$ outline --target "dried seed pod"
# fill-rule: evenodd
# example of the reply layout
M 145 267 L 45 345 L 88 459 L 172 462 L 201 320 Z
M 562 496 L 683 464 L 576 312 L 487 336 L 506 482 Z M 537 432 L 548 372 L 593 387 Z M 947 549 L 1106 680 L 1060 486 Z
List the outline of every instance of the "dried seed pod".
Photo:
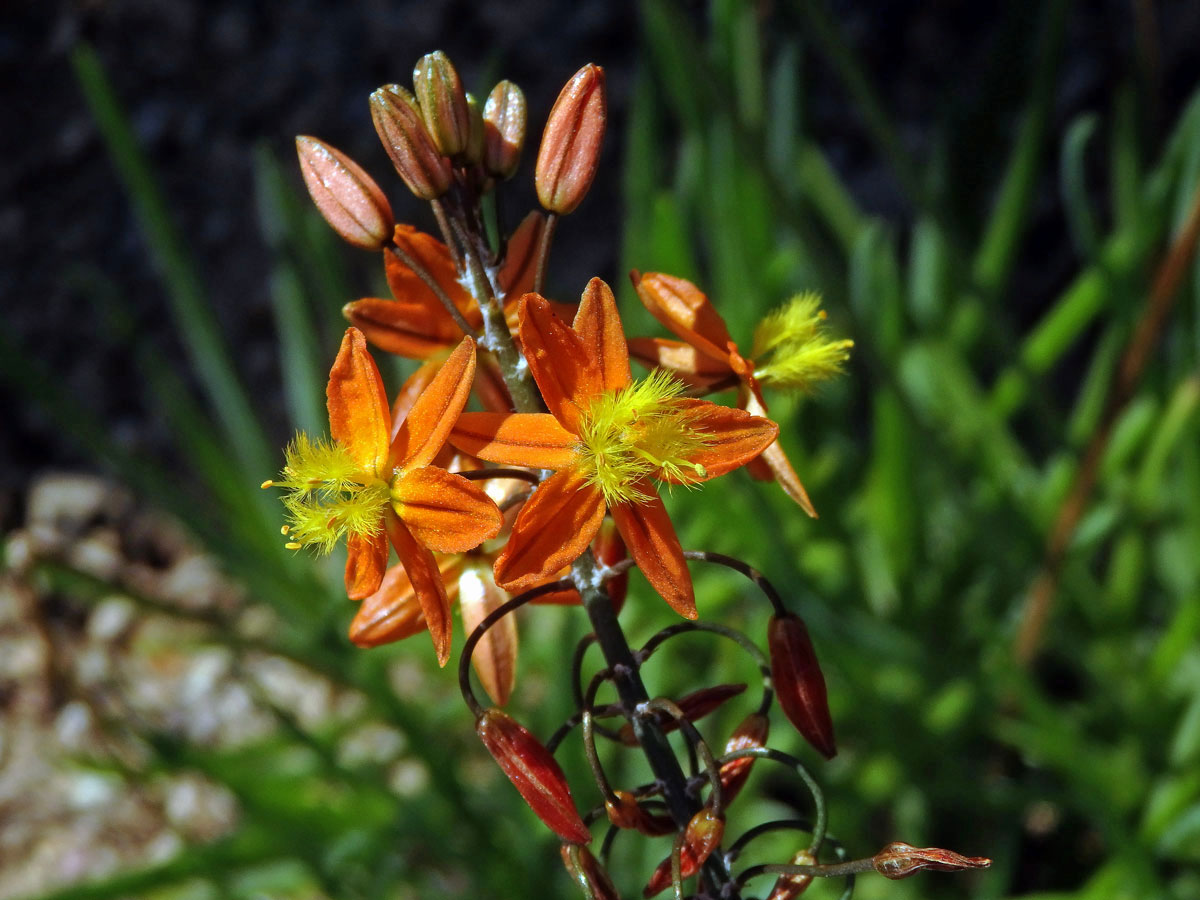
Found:
M 501 710 L 493 709 L 486 710 L 476 723 L 477 734 L 515 787 L 538 817 L 565 842 L 587 844 L 591 837 L 576 808 L 564 774 L 553 756 L 530 732 Z
M 680 878 L 687 878 L 696 873 L 711 854 L 719 845 L 723 836 L 724 826 L 724 819 L 713 815 L 709 807 L 704 807 L 692 817 L 686 828 L 680 858 Z M 667 857 L 656 869 L 643 892 L 643 897 L 648 898 L 654 896 L 672 884 L 671 857 Z
M 768 638 L 772 676 L 779 701 L 784 713 L 805 739 L 826 758 L 832 758 L 837 753 L 832 721 L 828 705 L 826 686 L 807 628 L 798 616 L 788 614 L 781 616 L 773 616 L 770 622 Z
M 605 80 L 603 70 L 594 64 L 588 64 L 578 71 L 562 90 L 548 118 L 539 150 L 535 171 L 535 182 L 539 199 L 543 207 L 552 212 L 565 215 L 573 211 L 584 198 L 595 176 L 606 122 Z
M 453 157 L 467 149 L 470 131 L 470 120 L 465 93 L 455 67 L 441 50 L 424 55 L 415 66 L 413 74 L 414 93 L 426 128 L 436 147 L 444 156 Z
M 370 95 L 370 103 L 373 122 L 384 146 L 398 173 L 412 192 L 421 199 L 432 200 L 442 196 L 452 184 L 452 172 L 448 160 L 439 152 L 427 130 L 414 97 L 400 85 L 389 85 L 378 89 Z
M 560 851 L 565 867 L 570 875 L 582 889 L 587 900 L 619 900 L 619 896 L 605 869 L 590 851 L 584 845 L 565 843 L 560 846 Z
M 394 218 L 389 202 L 373 179 L 355 162 L 336 148 L 314 137 L 300 135 L 295 139 L 302 175 L 311 197 L 324 218 L 343 239 L 355 246 L 370 250 L 379 250 L 390 240 L 394 226 Z
M 791 875 L 781 875 L 776 881 L 768 900 L 792 900 L 805 892 L 815 876 L 808 874 L 793 874 Z M 807 850 L 800 850 L 790 860 L 790 865 L 816 865 L 816 858 Z
M 889 879 L 896 880 L 908 877 L 923 869 L 938 871 L 958 871 L 970 869 L 991 867 L 992 859 L 980 857 L 967 857 L 948 850 L 937 848 L 917 848 L 903 842 L 894 842 L 887 845 L 872 858 L 875 870 Z
M 697 690 L 678 700 L 677 705 L 687 721 L 694 722 L 713 712 L 726 701 L 742 693 L 746 688 L 746 684 L 723 684 Z M 680 727 L 680 720 L 661 710 L 655 710 L 654 715 L 662 731 L 666 733 L 676 730 Z M 626 722 L 619 731 L 621 742 L 627 746 L 637 746 L 638 742 L 631 724 Z
M 495 86 L 486 100 L 483 113 L 485 146 L 483 163 L 485 171 L 494 177 L 505 179 L 510 178 L 518 168 L 525 138 L 527 113 L 525 97 L 520 88 L 506 79 Z
M 725 754 L 765 746 L 769 731 L 769 718 L 759 713 L 751 713 L 737 728 L 726 744 L 724 750 Z M 743 757 L 721 764 L 719 774 L 722 787 L 722 801 L 727 808 L 743 787 L 755 761 L 755 757 Z

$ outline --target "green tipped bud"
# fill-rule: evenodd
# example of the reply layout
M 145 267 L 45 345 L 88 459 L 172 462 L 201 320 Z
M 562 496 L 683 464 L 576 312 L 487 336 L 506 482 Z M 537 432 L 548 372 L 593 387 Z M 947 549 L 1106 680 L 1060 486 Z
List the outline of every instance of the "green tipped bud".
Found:
M 414 68 L 413 79 L 414 91 L 425 125 L 437 148 L 444 156 L 453 157 L 467 149 L 470 129 L 470 122 L 466 97 L 456 69 L 442 50 L 424 55 Z
M 479 164 L 483 161 L 485 146 L 485 128 L 481 109 L 477 99 L 472 95 L 468 93 L 466 97 L 469 121 L 469 130 L 467 146 L 464 151 L 464 156 L 467 162 L 473 164 Z

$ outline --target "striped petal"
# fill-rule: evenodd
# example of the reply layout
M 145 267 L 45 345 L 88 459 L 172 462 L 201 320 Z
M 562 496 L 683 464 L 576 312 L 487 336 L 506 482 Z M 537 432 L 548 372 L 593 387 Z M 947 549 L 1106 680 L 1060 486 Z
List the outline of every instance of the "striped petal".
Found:
M 348 449 L 358 466 L 367 472 L 382 476 L 387 467 L 390 426 L 390 414 L 381 377 L 361 330 L 351 327 L 346 332 L 331 371 L 327 387 L 327 399 L 331 436 Z
M 429 549 L 446 553 L 461 553 L 475 548 L 498 533 L 502 525 L 502 516 L 497 506 L 477 484 L 461 476 L 436 467 L 428 466 L 405 471 L 392 486 L 393 508 L 417 540 Z
M 550 412 L 570 431 L 577 433 L 582 404 L 602 390 L 601 372 L 596 360 L 590 355 L 582 338 L 553 313 L 547 300 L 536 294 L 526 294 L 521 300 L 519 334 L 529 367 Z
M 443 309 L 420 302 L 391 300 L 379 298 L 365 298 L 346 304 L 343 308 L 343 314 L 350 323 L 361 330 L 371 344 L 387 352 L 411 359 L 423 360 L 454 345 L 461 335 L 460 329 Z
M 778 434 L 778 425 L 769 419 L 751 415 L 744 410 L 719 405 L 703 400 L 685 398 L 677 401 L 691 412 L 691 425 L 706 437 L 706 445 L 690 457 L 690 461 L 701 464 L 706 470 L 705 480 L 725 474 L 747 463 L 758 456 L 774 442 Z
M 569 470 L 557 474 L 541 484 L 521 509 L 505 547 L 496 560 L 494 572 L 497 583 L 512 594 L 527 590 L 569 565 L 582 554 L 599 529 L 605 513 L 605 505 L 601 491 L 588 485 L 576 471 Z
M 713 359 L 719 361 L 729 359 L 727 346 L 732 340 L 724 321 L 705 295 L 693 284 L 685 279 L 659 273 L 649 273 L 633 279 L 635 288 L 646 309 L 667 328 L 679 337 Z
M 564 429 L 555 417 L 549 414 L 483 413 L 468 412 L 461 414 L 449 437 L 450 443 L 461 451 L 490 462 L 557 470 L 572 467 L 576 457 L 576 436 Z
M 452 633 L 449 599 L 436 561 L 431 551 L 416 540 L 402 521 L 393 512 L 385 516 L 388 537 L 404 568 L 420 606 L 432 639 L 439 664 L 444 666 L 449 659 Z
M 614 296 L 608 285 L 599 278 L 593 278 L 586 287 L 574 319 L 573 328 L 583 341 L 586 351 L 599 367 L 601 388 L 606 391 L 615 391 L 628 386 L 631 381 L 628 351 L 621 321 L 618 315 Z
M 414 402 L 407 416 L 397 431 L 391 447 L 391 457 L 397 466 L 404 468 L 426 466 L 432 461 L 444 444 L 455 422 L 469 397 L 475 373 L 475 343 L 471 338 L 465 337 L 426 388 Z
M 682 548 L 664 505 L 651 484 L 647 482 L 640 486 L 643 492 L 651 496 L 649 501 L 637 503 L 623 503 L 614 505 L 610 512 L 630 553 L 643 575 L 659 595 L 678 613 L 688 619 L 697 619 L 693 584 L 683 554 Z

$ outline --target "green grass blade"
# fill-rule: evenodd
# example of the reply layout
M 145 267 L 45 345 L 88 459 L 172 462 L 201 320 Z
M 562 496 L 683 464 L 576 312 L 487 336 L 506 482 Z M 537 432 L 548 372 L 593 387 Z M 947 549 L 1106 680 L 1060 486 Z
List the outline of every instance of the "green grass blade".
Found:
M 1062 187 L 1063 205 L 1073 242 L 1079 255 L 1089 261 L 1095 258 L 1099 245 L 1098 229 L 1088 193 L 1085 158 L 1087 148 L 1098 127 L 1098 117 L 1094 114 L 1085 114 L 1078 117 L 1073 121 L 1064 139 L 1060 162 L 1060 180 Z

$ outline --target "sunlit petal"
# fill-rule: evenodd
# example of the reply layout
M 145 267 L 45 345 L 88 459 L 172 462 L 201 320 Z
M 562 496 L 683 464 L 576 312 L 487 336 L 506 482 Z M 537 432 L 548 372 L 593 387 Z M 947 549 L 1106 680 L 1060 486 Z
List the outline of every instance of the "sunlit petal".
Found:
M 778 433 L 778 425 L 769 419 L 751 415 L 744 410 L 723 406 L 702 400 L 684 398 L 679 401 L 690 413 L 692 426 L 706 437 L 706 444 L 689 459 L 705 468 L 705 475 L 699 480 L 705 480 L 725 474 L 745 464 L 759 455 L 774 441 Z
M 352 327 L 347 329 L 331 371 L 327 388 L 327 399 L 331 437 L 348 449 L 357 464 L 365 471 L 381 475 L 387 468 L 390 427 L 390 414 L 380 373 L 368 350 L 365 338 L 358 329 Z
M 618 390 L 628 386 L 631 380 L 628 351 L 621 321 L 618 315 L 614 296 L 608 285 L 599 278 L 592 278 L 584 291 L 573 324 L 573 329 L 579 334 L 589 356 L 596 361 L 600 371 L 601 389 L 609 391 Z
M 564 429 L 554 416 L 548 414 L 468 413 L 461 414 L 449 437 L 450 443 L 461 451 L 490 462 L 559 470 L 574 464 L 577 437 Z
M 373 535 L 351 533 L 347 539 L 347 559 L 345 571 L 345 586 L 348 597 L 354 601 L 367 597 L 376 591 L 383 580 L 389 553 L 386 535 L 381 531 Z
M 528 364 L 549 410 L 568 430 L 577 431 L 581 405 L 602 390 L 601 374 L 597 361 L 589 354 L 581 337 L 552 312 L 548 301 L 536 294 L 526 294 L 522 299 L 520 309 L 520 336 Z
M 416 400 L 393 440 L 391 457 L 398 467 L 412 467 L 428 465 L 440 450 L 470 394 L 475 372 L 475 343 L 471 338 L 465 337 L 426 388 Z
M 614 505 L 610 511 L 631 555 L 642 573 L 658 594 L 678 613 L 688 619 L 697 618 L 693 585 L 678 538 L 661 499 L 654 495 L 650 501 L 638 503 L 623 503 Z M 653 493 L 653 486 L 647 484 L 643 489 Z
M 499 533 L 502 523 L 502 516 L 497 506 L 479 485 L 462 477 L 431 466 L 409 470 L 394 482 L 392 492 L 394 509 L 418 541 L 434 551 L 456 553 L 470 550 Z
M 679 337 L 715 360 L 727 359 L 727 344 L 732 340 L 724 321 L 705 295 L 693 284 L 685 279 L 659 273 L 648 273 L 633 280 L 638 295 L 649 312 L 665 326 Z
M 343 308 L 343 315 L 356 327 L 362 330 L 369 342 L 384 351 L 411 359 L 424 360 L 433 354 L 453 346 L 461 335 L 461 330 L 441 307 L 433 307 L 420 302 L 390 300 L 378 298 L 365 298 L 346 304 Z
M 431 636 L 439 664 L 444 666 L 449 659 L 452 634 L 452 628 L 449 599 L 436 561 L 431 551 L 416 540 L 402 521 L 392 512 L 385 517 L 387 535 L 407 574 L 422 611 Z

